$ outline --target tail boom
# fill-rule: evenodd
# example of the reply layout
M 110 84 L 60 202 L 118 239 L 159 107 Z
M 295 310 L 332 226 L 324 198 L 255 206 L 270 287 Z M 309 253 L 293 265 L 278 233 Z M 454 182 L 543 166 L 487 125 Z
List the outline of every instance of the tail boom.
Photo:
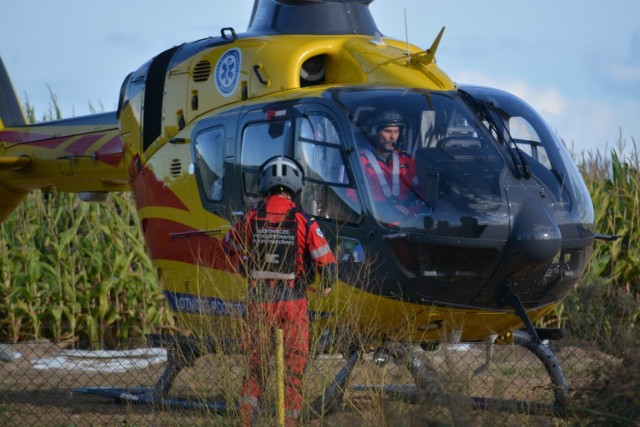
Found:
M 125 158 L 125 147 L 120 135 L 115 115 L 110 113 L 105 115 L 87 116 L 82 118 L 48 122 L 44 124 L 4 129 L 0 132 L 0 221 L 5 218 L 30 191 L 37 190 L 82 193 L 101 193 L 130 190 L 128 174 Z

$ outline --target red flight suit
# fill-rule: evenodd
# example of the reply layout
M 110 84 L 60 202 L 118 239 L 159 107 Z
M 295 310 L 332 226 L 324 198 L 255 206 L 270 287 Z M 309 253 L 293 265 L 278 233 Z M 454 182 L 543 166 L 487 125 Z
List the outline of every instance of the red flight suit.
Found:
M 375 202 L 388 202 L 390 199 L 402 204 L 414 199 L 411 189 L 418 187 L 418 181 L 416 176 L 415 161 L 408 153 L 398 150 L 392 151 L 385 162 L 375 151 L 367 150 L 362 150 L 360 153 L 360 161 L 367 179 L 372 197 Z
M 250 211 L 243 220 L 236 222 L 224 238 L 225 246 L 232 251 L 244 252 L 246 257 L 244 268 L 249 277 L 249 284 L 243 338 L 243 346 L 250 356 L 249 372 L 244 378 L 240 411 L 245 425 L 249 423 L 251 410 L 257 408 L 267 374 L 266 362 L 273 351 L 271 343 L 275 329 L 282 329 L 284 338 L 285 388 L 285 413 L 288 426 L 297 423 L 302 410 L 302 380 L 309 350 L 309 326 L 305 267 L 311 263 L 323 273 L 333 277 L 335 270 L 336 260 L 318 224 L 296 209 L 296 204 L 283 195 L 276 194 L 268 197 L 263 207 Z M 286 250 L 293 248 L 295 255 Z

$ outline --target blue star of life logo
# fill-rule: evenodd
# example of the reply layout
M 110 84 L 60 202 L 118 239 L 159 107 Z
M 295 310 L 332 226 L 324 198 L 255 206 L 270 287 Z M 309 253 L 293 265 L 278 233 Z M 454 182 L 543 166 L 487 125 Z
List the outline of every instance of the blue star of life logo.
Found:
M 217 89 L 223 96 L 228 97 L 235 91 L 239 80 L 241 64 L 241 51 L 237 47 L 224 53 L 217 62 L 215 70 L 215 81 Z

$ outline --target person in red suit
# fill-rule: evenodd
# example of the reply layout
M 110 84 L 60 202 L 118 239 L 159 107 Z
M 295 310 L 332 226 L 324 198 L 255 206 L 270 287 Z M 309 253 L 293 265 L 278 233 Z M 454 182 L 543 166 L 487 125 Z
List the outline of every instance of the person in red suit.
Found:
M 374 208 L 378 210 L 378 217 L 394 224 L 401 217 L 397 215 L 409 216 L 415 214 L 417 209 L 416 198 L 420 191 L 413 157 L 398 147 L 398 143 L 406 127 L 405 122 L 400 114 L 394 111 L 382 111 L 373 117 L 369 135 L 371 148 L 360 149 L 360 161 L 366 178 L 370 196 L 374 204 Z
M 407 153 L 398 148 L 398 142 L 405 126 L 402 116 L 398 113 L 393 111 L 384 111 L 374 117 L 371 132 L 373 150 L 366 149 L 360 150 L 360 160 L 367 178 L 374 202 L 385 202 L 389 201 L 400 207 L 414 199 L 412 191 L 418 184 L 414 159 Z
M 249 371 L 244 378 L 240 407 L 240 414 L 244 425 L 249 425 L 259 410 L 259 402 L 266 378 L 266 364 L 269 353 L 274 353 L 271 343 L 275 329 L 282 329 L 284 340 L 285 384 L 285 420 L 287 425 L 299 425 L 302 411 L 302 380 L 309 350 L 309 323 L 306 290 L 310 278 L 309 267 L 313 265 L 321 274 L 321 289 L 317 290 L 323 296 L 329 295 L 332 285 L 336 279 L 336 259 L 318 224 L 298 209 L 294 200 L 301 191 L 304 183 L 303 171 L 293 159 L 282 156 L 267 160 L 260 169 L 259 180 L 259 191 L 266 199 L 242 219 L 236 222 L 225 236 L 224 243 L 228 253 L 241 253 L 244 260 L 243 270 L 247 273 L 249 281 L 243 336 L 243 346 L 249 357 Z

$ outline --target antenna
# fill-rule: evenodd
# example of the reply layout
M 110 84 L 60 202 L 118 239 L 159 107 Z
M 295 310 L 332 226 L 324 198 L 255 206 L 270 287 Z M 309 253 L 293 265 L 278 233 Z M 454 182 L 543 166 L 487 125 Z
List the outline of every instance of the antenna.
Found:
M 405 28 L 405 32 L 407 47 L 407 54 L 408 64 L 412 63 L 411 62 L 411 57 L 410 48 L 409 37 L 408 28 L 407 17 L 406 8 L 404 8 L 404 14 Z

